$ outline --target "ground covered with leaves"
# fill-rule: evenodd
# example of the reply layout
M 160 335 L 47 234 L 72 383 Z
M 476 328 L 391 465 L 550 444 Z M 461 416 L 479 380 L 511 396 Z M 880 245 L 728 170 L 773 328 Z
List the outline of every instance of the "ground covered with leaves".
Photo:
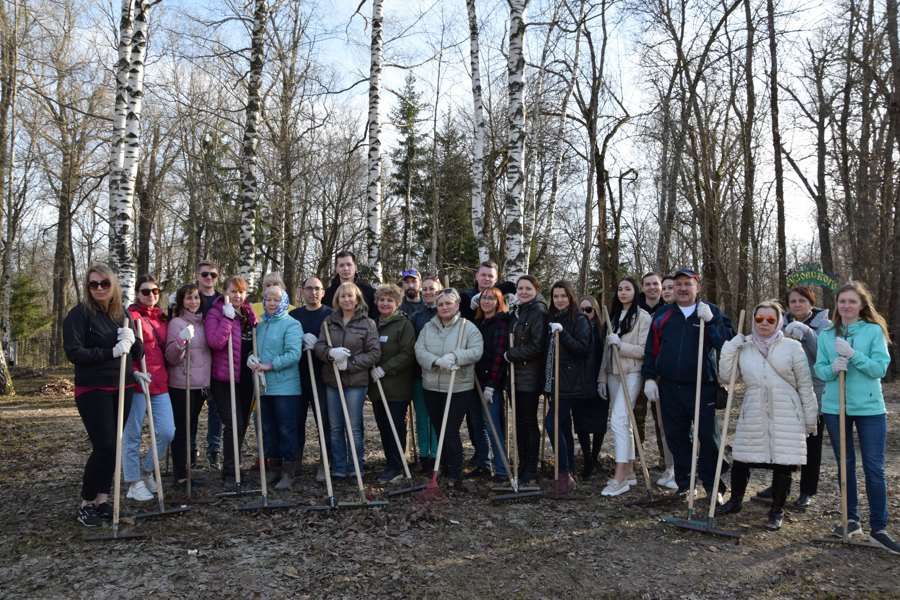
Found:
M 270 494 L 270 500 L 293 500 L 299 506 L 290 510 L 247 512 L 235 511 L 255 498 L 221 499 L 211 504 L 193 504 L 185 514 L 126 522 L 129 529 L 148 535 L 148 539 L 83 542 L 87 530 L 75 521 L 82 470 L 90 447 L 76 410 L 67 372 L 13 372 L 19 395 L 0 401 L 0 589 L 4 597 L 54 598 L 172 596 L 191 595 L 200 598 L 308 597 L 713 598 L 900 598 L 900 557 L 878 550 L 810 542 L 830 531 L 839 520 L 839 491 L 834 460 L 826 438 L 820 493 L 809 511 L 788 510 L 783 530 L 774 534 L 763 529 L 767 506 L 747 502 L 742 513 L 718 519 L 717 526 L 742 533 L 740 541 L 686 530 L 661 522 L 659 516 L 687 517 L 685 501 L 643 508 L 632 503 L 647 497 L 643 483 L 622 497 L 604 498 L 599 495 L 612 468 L 612 433 L 606 436 L 603 471 L 588 481 L 580 481 L 574 499 L 559 500 L 548 496 L 514 503 L 491 503 L 489 481 L 469 481 L 457 488 L 442 487 L 450 502 L 440 508 L 415 508 L 418 494 L 392 497 L 387 507 L 316 512 L 302 510 L 308 504 L 322 504 L 326 491 L 313 478 L 319 450 L 311 418 L 302 475 L 294 493 Z M 900 515 L 900 384 L 885 384 L 889 407 L 887 473 L 890 513 L 895 522 Z M 383 461 L 373 420 L 367 406 L 367 491 L 379 498 L 387 494 L 373 482 Z M 204 469 L 195 472 L 208 491 L 219 491 L 219 473 Z M 355 484 L 345 483 L 335 489 L 339 501 L 356 500 Z M 123 500 L 124 513 L 152 510 L 155 504 Z M 754 471 L 750 493 L 768 484 L 768 473 Z M 650 461 L 657 460 L 651 425 L 648 418 Z M 695 514 L 705 518 L 709 502 L 700 497 Z M 862 519 L 867 520 L 867 505 L 861 488 Z M 249 469 L 254 453 L 247 451 L 244 465 Z M 255 445 L 251 428 L 245 449 Z M 888 529 L 900 539 L 900 525 Z M 796 497 L 796 476 L 789 503 Z M 415 473 L 418 484 L 427 479 Z

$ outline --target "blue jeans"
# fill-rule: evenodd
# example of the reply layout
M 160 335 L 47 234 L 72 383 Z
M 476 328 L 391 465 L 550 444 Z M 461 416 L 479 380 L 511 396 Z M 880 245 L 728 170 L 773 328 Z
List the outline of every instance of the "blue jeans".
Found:
M 265 453 L 267 458 L 278 458 L 288 462 L 297 462 L 298 451 L 297 417 L 300 395 L 265 395 L 260 398 L 259 406 L 261 410 Z
M 141 467 L 140 454 L 143 424 L 146 411 L 146 398 L 143 392 L 133 394 L 130 412 L 126 421 L 123 426 L 123 474 L 125 482 L 134 482 L 141 479 L 141 471 L 148 473 L 154 473 L 154 464 L 152 452 L 148 452 Z M 174 418 L 169 393 L 151 395 L 151 410 L 155 432 L 158 460 L 163 458 L 174 436 L 175 430 Z
M 490 435 L 488 431 L 488 426 L 484 417 L 482 405 L 479 398 L 474 400 L 471 404 L 467 412 L 466 417 L 470 438 L 475 451 L 474 456 L 474 461 L 477 466 L 490 470 L 491 463 L 489 451 L 490 445 Z M 478 394 L 477 390 L 472 393 Z
M 346 430 L 344 414 L 338 389 L 327 385 L 326 395 L 330 416 L 331 448 L 333 457 L 332 470 L 335 476 L 342 477 L 353 471 L 352 456 L 348 450 L 345 436 L 349 433 Z M 363 460 L 364 450 L 362 425 L 363 417 L 363 410 L 367 387 L 345 387 L 344 391 L 351 428 L 351 433 L 357 456 L 360 472 L 363 472 Z
M 505 410 L 503 393 L 499 390 L 495 390 L 493 394 L 493 401 L 488 404 L 488 410 L 490 418 L 493 423 L 500 441 L 501 448 L 498 448 L 493 436 L 490 432 L 490 425 L 485 418 L 484 422 L 490 436 L 491 450 L 493 454 L 494 475 L 505 477 L 507 474 L 500 452 L 506 453 L 505 426 Z
M 848 519 L 854 521 L 861 522 L 858 505 L 855 448 L 852 432 L 855 424 L 862 459 L 866 490 L 870 513 L 869 521 L 872 532 L 886 529 L 888 517 L 887 502 L 887 490 L 884 475 L 884 463 L 887 423 L 886 414 L 865 416 L 846 416 L 845 424 Z M 839 415 L 825 414 L 823 416 L 829 435 L 836 460 L 840 468 Z

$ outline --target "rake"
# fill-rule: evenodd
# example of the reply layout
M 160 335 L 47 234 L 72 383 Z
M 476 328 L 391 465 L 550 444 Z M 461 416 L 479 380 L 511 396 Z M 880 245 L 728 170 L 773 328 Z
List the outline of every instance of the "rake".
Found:
M 390 412 L 389 406 L 380 379 L 375 379 L 387 418 L 398 450 L 407 483 L 412 482 L 412 476 L 406 458 L 405 453 L 396 428 L 396 425 Z M 422 490 L 426 488 L 427 484 L 415 484 L 405 487 L 392 490 L 387 493 L 389 497 L 410 493 Z
M 313 511 L 324 511 L 337 509 L 338 505 L 335 499 L 333 489 L 328 456 L 321 412 L 320 401 L 315 376 L 315 371 L 311 349 L 306 351 L 311 381 L 311 387 L 312 391 L 319 438 L 321 457 L 324 468 L 324 472 L 326 484 L 327 496 L 326 504 L 316 504 L 305 506 L 306 510 Z

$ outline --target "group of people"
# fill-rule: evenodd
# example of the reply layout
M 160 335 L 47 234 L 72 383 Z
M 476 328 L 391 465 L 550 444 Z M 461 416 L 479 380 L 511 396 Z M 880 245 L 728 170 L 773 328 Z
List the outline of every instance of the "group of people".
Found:
M 575 438 L 584 458 L 579 480 L 595 474 L 607 427 L 613 432 L 615 471 L 600 493 L 605 496 L 625 495 L 637 482 L 633 466 L 636 444 L 641 444 L 647 411 L 654 416 L 659 454 L 665 470 L 656 483 L 683 496 L 690 494 L 694 434 L 700 442 L 695 474 L 708 494 L 718 496 L 718 515 L 740 512 L 752 467 L 772 470 L 772 485 L 758 493 L 772 501 L 766 528 L 780 529 L 794 469 L 802 470 L 796 508 L 809 508 L 817 491 L 824 428 L 839 456 L 839 397 L 845 384 L 849 536 L 862 535 L 855 480 L 854 427 L 861 450 L 869 507 L 870 540 L 896 553 L 900 548 L 888 535 L 884 466 L 886 417 L 880 382 L 889 365 L 887 328 L 864 285 L 853 281 L 836 292 L 837 308 L 831 321 L 809 287 L 795 287 L 787 292 L 787 312 L 775 301 L 762 301 L 752 310 L 750 335 L 739 333 L 718 307 L 700 299 L 701 278 L 687 267 L 664 277 L 654 273 L 618 280 L 608 314 L 594 296 L 578 297 L 568 281 L 553 282 L 546 300 L 538 278 L 526 274 L 514 282 L 500 282 L 496 263 L 479 264 L 472 289 L 444 288 L 438 277 L 404 270 L 398 284 L 372 286 L 360 279 L 354 254 L 345 250 L 336 256 L 336 275 L 327 288 L 316 276 L 303 281 L 301 306 L 295 309 L 278 274 L 266 275 L 260 305 L 247 303 L 247 281 L 229 276 L 217 292 L 218 265 L 206 260 L 197 267 L 197 280 L 176 290 L 167 319 L 159 307 L 160 286 L 150 275 L 138 279 L 136 304 L 125 309 L 115 274 L 102 264 L 88 270 L 84 301 L 69 312 L 64 325 L 66 354 L 75 366 L 76 403 L 93 446 L 84 474 L 78 520 L 89 527 L 109 518 L 108 496 L 113 475 L 119 364 L 124 353 L 134 362 L 127 370 L 123 469 L 130 499 L 148 500 L 154 492 L 151 455 L 140 462 L 141 426 L 148 408 L 143 394 L 133 395 L 134 382 L 147 384 L 159 458 L 171 444 L 176 488 L 186 485 L 188 461 L 195 462 L 197 422 L 203 402 L 208 402 L 207 463 L 216 469 L 221 450 L 223 483 L 227 489 L 239 482 L 240 451 L 254 398 L 259 395 L 269 479 L 277 490 L 291 490 L 303 454 L 307 416 L 317 395 L 331 477 L 340 480 L 366 469 L 362 409 L 370 398 L 386 460 L 377 480 L 388 485 L 404 476 L 408 420 L 413 417 L 420 467 L 424 474 L 438 469 L 449 485 L 466 477 L 518 478 L 524 484 L 538 481 L 542 424 L 557 460 L 556 494 L 569 494 L 576 488 Z M 730 463 L 719 461 L 720 432 L 715 412 L 718 398 L 733 377 L 745 387 Z M 507 409 L 513 408 L 517 473 L 505 472 Z M 464 465 L 461 431 L 465 420 L 475 453 Z M 715 482 L 716 469 L 731 473 L 731 495 L 723 481 Z M 190 408 L 189 431 L 180 418 Z M 315 479 L 325 480 L 324 460 Z M 436 447 L 443 427 L 443 449 Z

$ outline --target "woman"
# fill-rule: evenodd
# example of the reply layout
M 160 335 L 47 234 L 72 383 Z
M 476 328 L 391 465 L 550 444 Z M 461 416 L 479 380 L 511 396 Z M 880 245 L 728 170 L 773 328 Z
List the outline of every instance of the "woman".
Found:
M 822 399 L 822 412 L 836 459 L 840 463 L 839 397 L 840 393 L 839 373 L 845 372 L 846 408 L 845 436 L 846 442 L 846 476 L 848 511 L 847 536 L 854 537 L 862 535 L 857 493 L 855 451 L 852 434 L 855 425 L 862 458 L 870 516 L 870 541 L 894 553 L 900 553 L 900 547 L 886 531 L 888 518 L 886 485 L 884 477 L 884 463 L 887 421 L 881 382 L 891 361 L 887 348 L 890 339 L 885 320 L 873 306 L 871 294 L 862 282 L 851 282 L 841 287 L 836 294 L 837 307 L 833 319 L 833 325 L 819 333 L 815 373 L 826 383 Z M 842 535 L 844 526 L 838 525 L 835 535 Z
M 280 273 L 276 272 L 272 272 L 265 275 L 262 282 L 263 287 L 261 297 L 261 301 L 256 303 L 251 303 L 251 308 L 258 317 L 265 313 L 265 295 L 268 290 L 273 287 L 277 287 L 287 291 L 287 287 Z M 290 304 L 288 306 L 288 312 L 296 308 Z
M 782 307 L 774 301 L 764 301 L 753 309 L 752 335 L 746 338 L 740 333 L 723 345 L 721 352 L 719 375 L 721 382 L 729 382 L 735 368 L 746 386 L 733 444 L 731 474 L 732 491 L 729 501 L 717 509 L 717 515 L 740 512 L 751 468 L 764 468 L 773 470 L 772 504 L 766 525 L 767 530 L 776 531 L 782 527 L 785 501 L 790 488 L 792 470 L 806 462 L 806 436 L 815 430 L 818 409 L 806 356 L 800 343 L 785 336 L 781 330 Z
M 591 398 L 585 398 L 583 402 L 576 404 L 573 414 L 574 427 L 582 452 L 584 462 L 581 478 L 588 481 L 598 465 L 600 452 L 607 429 L 607 423 L 609 411 L 609 401 L 604 388 L 601 394 L 598 387 L 598 393 Z M 589 319 L 592 351 L 590 356 L 592 360 L 588 366 L 588 375 L 596 381 L 601 365 L 597 359 L 603 356 L 603 333 L 604 327 L 598 303 L 593 296 L 587 295 L 580 300 L 580 311 Z
M 147 375 L 143 375 L 141 362 L 136 361 L 133 366 L 137 378 L 146 378 L 150 394 L 151 410 L 156 440 L 157 457 L 161 460 L 165 455 L 174 436 L 175 428 L 173 413 L 168 391 L 168 376 L 165 355 L 165 347 L 167 336 L 167 324 L 163 312 L 157 305 L 160 295 L 159 283 L 151 275 L 141 275 L 137 281 L 137 302 L 128 308 L 131 317 L 142 329 Z M 140 455 L 143 423 L 147 408 L 145 395 L 141 389 L 132 399 L 131 410 L 123 428 L 123 469 L 125 482 L 130 484 L 126 497 L 139 501 L 152 500 L 157 487 L 154 475 L 154 460 L 149 451 L 141 466 Z
M 627 277 L 620 280 L 612 304 L 612 313 L 610 319 L 612 330 L 606 337 L 598 381 L 598 393 L 612 402 L 610 425 L 615 437 L 615 451 L 616 473 L 600 494 L 607 496 L 618 496 L 630 490 L 630 486 L 637 484 L 633 469 L 635 442 L 629 414 L 633 409 L 638 395 L 642 388 L 641 367 L 644 359 L 645 345 L 651 321 L 649 314 L 638 306 L 637 299 L 638 284 L 635 279 Z M 618 347 L 619 361 L 617 366 L 613 356 L 613 347 Z M 630 406 L 626 405 L 626 390 Z
M 344 480 L 354 467 L 344 437 L 350 435 L 354 444 L 361 475 L 364 464 L 363 408 L 369 381 L 369 370 L 378 363 L 381 354 L 377 326 L 368 316 L 369 309 L 358 286 L 350 281 L 339 285 L 334 295 L 333 304 L 334 311 L 325 321 L 314 350 L 316 354 L 323 362 L 322 377 L 326 384 L 326 394 L 330 419 L 330 432 L 333 458 L 332 476 Z M 346 431 L 344 412 L 333 365 L 337 365 L 350 420 L 351 432 Z M 330 345 L 326 334 L 326 326 L 330 339 Z
M 248 356 L 247 367 L 261 374 L 260 407 L 262 419 L 264 448 L 268 463 L 267 483 L 273 484 L 277 491 L 290 491 L 295 477 L 299 443 L 297 429 L 301 387 L 299 364 L 301 356 L 303 333 L 300 323 L 288 315 L 290 304 L 288 294 L 280 286 L 270 286 L 264 293 L 264 312 L 261 323 L 257 326 L 257 353 Z
M 196 437 L 199 416 L 210 387 L 211 354 L 206 340 L 199 286 L 194 282 L 178 288 L 167 329 L 166 354 L 168 372 L 169 392 L 175 424 L 175 432 L 171 447 L 176 491 L 186 491 L 187 471 L 187 451 L 186 440 Z M 187 388 L 187 345 L 190 341 L 190 389 Z M 190 402 L 190 431 L 186 432 L 185 416 L 186 402 Z
M 126 353 L 131 360 L 139 360 L 143 355 L 143 345 L 137 341 L 131 328 L 132 323 L 121 303 L 122 293 L 119 282 L 111 269 L 107 265 L 99 264 L 91 267 L 87 272 L 82 302 L 69 311 L 63 322 L 64 349 L 68 360 L 74 364 L 75 402 L 93 448 L 84 469 L 81 493 L 81 504 L 76 518 L 83 526 L 92 527 L 112 518 L 113 511 L 107 500 L 115 471 L 119 382 L 121 358 Z M 124 415 L 129 415 L 134 381 L 132 369 L 126 367 Z M 127 318 L 128 324 L 123 328 L 123 322 Z
M 554 416 L 557 411 L 559 415 L 558 433 L 559 446 L 556 450 L 559 476 L 556 482 L 556 491 L 560 494 L 570 494 L 575 488 L 575 482 L 571 474 L 574 469 L 574 442 L 571 417 L 572 409 L 580 402 L 588 402 L 596 393 L 595 379 L 588 372 L 592 359 L 591 327 L 587 318 L 578 311 L 572 286 L 567 281 L 558 281 L 551 287 L 551 299 L 553 306 L 549 327 L 550 333 L 545 371 L 547 375 L 544 391 L 552 396 L 545 424 L 546 430 L 553 445 L 556 431 Z M 555 353 L 557 336 L 559 341 L 558 352 L 559 381 L 555 381 L 556 361 Z
M 434 468 L 434 463 L 437 453 L 438 436 L 434 426 L 431 422 L 425 405 L 421 371 L 416 361 L 414 365 L 413 402 L 415 417 L 415 431 L 417 438 L 421 474 L 430 474 Z M 437 314 L 436 305 L 437 295 L 443 288 L 438 275 L 428 275 L 423 278 L 421 292 L 423 305 L 410 317 L 413 324 L 416 337 L 430 320 Z
M 667 275 L 662 278 L 661 289 L 661 299 L 667 304 L 671 304 L 675 299 L 675 291 L 674 293 L 675 284 L 674 275 Z
M 380 358 L 377 365 L 371 369 L 372 382 L 368 392 L 379 431 L 386 461 L 385 468 L 377 479 L 383 483 L 391 483 L 403 477 L 407 434 L 407 412 L 413 393 L 413 368 L 415 361 L 415 329 L 407 315 L 399 310 L 403 295 L 399 287 L 393 284 L 385 284 L 376 289 L 375 300 L 379 313 L 377 327 L 380 345 Z M 397 446 L 378 386 L 379 380 L 402 447 L 402 452 Z
M 235 452 L 234 448 L 228 345 L 229 337 L 232 342 L 232 360 L 236 393 L 236 413 L 234 419 L 238 435 L 238 452 L 242 446 L 253 398 L 253 385 L 250 369 L 245 365 L 252 350 L 252 331 L 259 321 L 246 300 L 247 282 L 241 277 L 233 276 L 225 280 L 223 294 L 215 299 L 206 316 L 205 334 L 211 353 L 211 388 L 223 426 L 223 461 L 222 476 L 224 488 L 231 490 L 236 488 L 235 475 Z
M 439 293 L 436 301 L 437 315 L 427 323 L 418 337 L 415 346 L 416 358 L 422 369 L 425 402 L 431 421 L 440 435 L 448 392 L 451 395 L 443 446 L 441 451 L 443 475 L 454 483 L 462 480 L 462 444 L 460 436 L 460 427 L 470 405 L 474 400 L 474 366 L 483 353 L 483 339 L 476 326 L 459 315 L 460 295 L 454 288 L 446 288 Z M 452 391 L 449 386 L 452 371 L 456 371 Z
M 500 483 L 507 479 L 507 473 L 500 453 L 506 451 L 505 430 L 505 409 L 503 395 L 507 373 L 506 364 L 503 357 L 509 346 L 509 315 L 501 290 L 494 287 L 480 294 L 476 314 L 475 323 L 483 338 L 483 354 L 476 364 L 475 373 L 488 407 L 489 414 L 502 445 L 498 447 L 488 424 L 485 424 L 488 430 L 493 457 L 493 467 L 495 482 Z

